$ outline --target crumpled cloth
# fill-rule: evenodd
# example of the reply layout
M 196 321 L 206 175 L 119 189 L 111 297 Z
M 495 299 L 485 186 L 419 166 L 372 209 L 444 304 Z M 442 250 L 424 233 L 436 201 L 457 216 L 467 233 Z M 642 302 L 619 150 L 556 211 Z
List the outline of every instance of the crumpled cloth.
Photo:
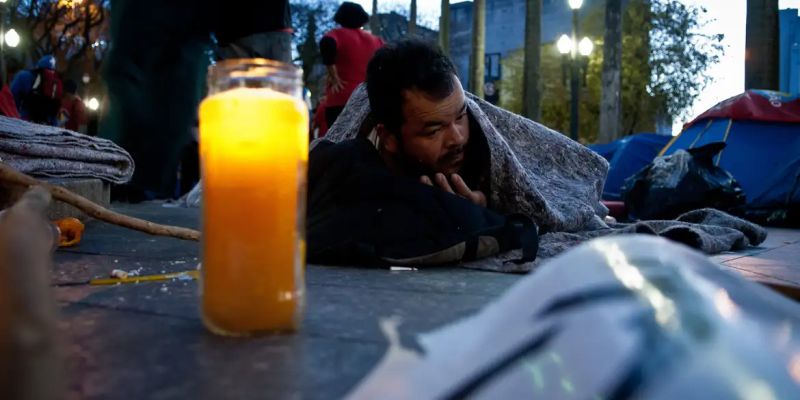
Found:
M 510 261 L 521 258 L 521 251 L 516 250 L 493 257 L 461 264 L 466 268 L 509 273 L 528 273 L 542 263 L 584 242 L 597 237 L 625 234 L 644 234 L 661 236 L 686 245 L 709 254 L 714 254 L 726 251 L 738 251 L 761 243 L 767 238 L 767 231 L 758 225 L 715 209 L 706 208 L 685 213 L 673 220 L 652 220 L 626 224 L 613 224 L 608 228 L 574 233 L 562 232 L 547 233 L 540 236 L 540 245 L 537 259 L 529 263 L 516 264 Z
M 36 177 L 51 178 L 97 178 L 111 183 L 120 184 L 128 182 L 134 173 L 134 161 L 128 152 L 109 140 L 86 135 L 60 128 L 32 123 L 18 119 L 0 116 L 0 161 L 19 171 Z

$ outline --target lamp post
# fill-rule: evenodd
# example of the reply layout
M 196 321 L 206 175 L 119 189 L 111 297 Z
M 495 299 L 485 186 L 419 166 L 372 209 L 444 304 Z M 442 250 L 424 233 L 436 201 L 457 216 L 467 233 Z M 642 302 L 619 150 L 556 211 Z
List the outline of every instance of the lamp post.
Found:
M 6 84 L 7 77 L 5 57 L 5 44 L 6 40 L 5 23 L 7 8 L 7 0 L 0 0 L 0 35 L 3 35 L 0 38 L 0 74 L 2 75 L 0 78 L 0 88 Z
M 570 71 L 570 90 L 571 94 L 570 119 L 570 137 L 576 141 L 578 140 L 579 116 L 579 91 L 581 70 L 586 71 L 586 65 L 588 62 L 588 57 L 593 50 L 593 45 L 590 39 L 585 37 L 578 43 L 578 13 L 583 3 L 583 0 L 568 0 L 568 4 L 572 10 L 572 33 L 570 37 L 565 34 L 560 37 L 557 43 L 558 50 L 562 55 L 565 69 L 568 67 Z

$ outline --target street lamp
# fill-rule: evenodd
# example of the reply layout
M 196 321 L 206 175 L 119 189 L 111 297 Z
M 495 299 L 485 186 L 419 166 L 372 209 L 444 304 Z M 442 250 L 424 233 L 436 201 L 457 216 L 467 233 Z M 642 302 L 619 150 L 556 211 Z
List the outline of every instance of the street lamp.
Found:
M 569 68 L 570 72 L 571 111 L 570 114 L 570 137 L 576 141 L 578 140 L 579 120 L 579 92 L 581 69 L 585 74 L 588 64 L 588 56 L 592 53 L 594 45 L 590 39 L 585 37 L 578 41 L 578 16 L 579 10 L 583 3 L 583 0 L 568 0 L 568 4 L 572 10 L 572 33 L 571 37 L 565 34 L 561 36 L 557 42 L 557 48 L 562 57 L 563 76 L 566 77 L 566 69 Z
M 5 44 L 13 48 L 17 46 L 20 42 L 20 36 L 13 28 L 9 30 L 3 35 Z
M 557 42 L 557 47 L 560 54 L 565 55 L 569 54 L 571 52 L 573 44 L 571 38 L 564 33 Z
M 92 111 L 97 111 L 99 108 L 99 102 L 97 98 L 93 97 L 92 98 L 86 101 L 85 103 L 86 107 L 90 109 Z
M 5 48 L 6 42 L 10 39 L 14 45 L 9 44 L 9 46 L 14 47 L 19 44 L 19 35 L 13 29 L 8 32 L 5 31 L 5 23 L 8 4 L 7 5 L 7 0 L 0 0 L 0 35 L 3 35 L 0 39 L 0 87 L 6 84 L 7 76 L 5 58 Z M 13 35 L 11 34 L 13 30 Z
M 594 46 L 592 42 L 588 37 L 584 37 L 579 43 L 578 47 L 579 51 L 580 56 L 588 57 L 592 52 Z

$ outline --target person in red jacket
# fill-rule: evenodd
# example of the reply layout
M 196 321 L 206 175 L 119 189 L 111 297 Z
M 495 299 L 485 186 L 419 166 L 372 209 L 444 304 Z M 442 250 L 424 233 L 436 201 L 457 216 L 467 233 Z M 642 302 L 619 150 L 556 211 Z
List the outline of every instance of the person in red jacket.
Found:
M 341 112 L 350 96 L 357 86 L 365 80 L 366 76 L 367 65 L 376 50 L 383 46 L 383 40 L 361 29 L 369 20 L 369 16 L 360 5 L 350 2 L 343 2 L 334 16 L 334 21 L 342 26 L 326 33 L 320 42 L 320 50 L 323 62 L 327 67 L 328 73 L 326 89 L 325 114 L 327 126 L 331 127 L 333 123 Z
M 61 110 L 59 114 L 59 124 L 69 130 L 84 133 L 86 132 L 87 117 L 85 107 L 83 101 L 77 94 L 77 85 L 75 81 L 69 79 L 64 82 L 64 93 L 61 100 Z

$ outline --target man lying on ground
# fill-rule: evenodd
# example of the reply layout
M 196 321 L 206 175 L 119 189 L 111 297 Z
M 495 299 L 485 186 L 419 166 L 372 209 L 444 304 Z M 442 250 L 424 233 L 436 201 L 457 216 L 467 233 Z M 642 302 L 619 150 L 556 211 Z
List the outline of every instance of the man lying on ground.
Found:
M 408 250 L 424 248 L 456 251 L 448 257 L 425 258 L 423 263 L 462 261 L 494 254 L 512 248 L 525 248 L 525 243 L 506 243 L 506 238 L 527 230 L 503 230 L 496 227 L 525 220 L 536 224 L 544 246 L 539 254 L 549 256 L 584 239 L 609 233 L 630 232 L 661 233 L 662 228 L 642 225 L 611 228 L 602 221 L 608 210 L 599 202 L 608 167 L 604 159 L 587 148 L 542 125 L 496 107 L 463 91 L 452 63 L 437 47 L 419 41 L 405 40 L 387 45 L 376 53 L 368 67 L 366 84 L 357 89 L 324 140 L 313 142 L 309 161 L 308 234 L 309 261 L 358 264 L 367 253 L 389 262 L 385 248 Z M 409 256 L 403 260 L 410 264 L 422 259 Z M 450 237 L 450 241 L 439 241 L 441 236 Z M 491 235 L 494 240 L 480 240 Z M 687 222 L 677 224 L 686 228 Z

